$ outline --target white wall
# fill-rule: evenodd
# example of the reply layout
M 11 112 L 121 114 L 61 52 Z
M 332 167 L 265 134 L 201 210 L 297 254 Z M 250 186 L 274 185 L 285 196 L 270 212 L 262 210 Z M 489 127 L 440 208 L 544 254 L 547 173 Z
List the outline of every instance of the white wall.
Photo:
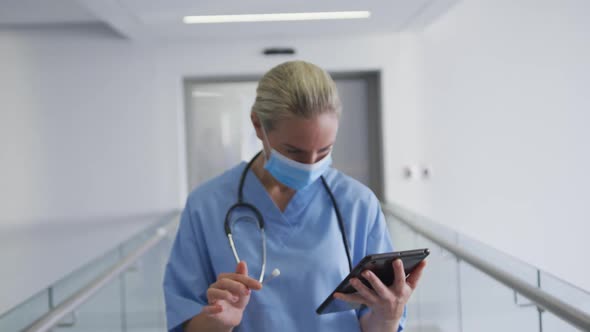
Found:
M 183 206 L 186 195 L 186 151 L 184 131 L 184 78 L 261 75 L 276 64 L 292 59 L 305 59 L 332 71 L 381 70 L 386 144 L 400 142 L 406 126 L 399 109 L 392 109 L 394 95 L 390 93 L 393 88 L 398 52 L 397 38 L 395 34 L 283 40 L 249 40 L 225 42 L 189 42 L 182 44 L 139 45 L 119 38 L 98 27 L 74 28 L 4 30 L 0 30 L 0 68 L 1 134 L 2 168 L 0 174 L 0 225 L 23 224 L 80 216 L 120 215 L 179 207 Z M 263 48 L 275 45 L 296 47 L 296 57 L 266 57 L 262 55 Z M 398 188 L 395 177 L 385 174 L 390 187 Z M 386 165 L 396 161 L 395 155 L 385 155 Z M 412 146 L 398 145 L 394 149 L 412 150 Z
M 153 53 L 122 40 L 100 28 L 90 28 L 37 30 L 32 29 L 0 30 L 0 154 L 1 158 L 0 185 L 0 226 L 41 222 L 79 217 L 135 214 L 179 207 L 179 195 L 177 185 L 177 160 L 173 127 L 165 125 L 170 117 L 174 120 L 174 113 L 156 104 L 156 67 Z
M 2 274 L 0 314 L 91 261 L 156 221 L 153 217 L 120 218 L 124 216 L 151 213 L 181 207 L 178 186 L 178 159 L 176 145 L 176 120 L 174 110 L 157 104 L 157 66 L 153 51 L 131 44 L 98 26 L 72 28 L 0 30 L 0 249 L 0 264 L 10 267 Z
M 589 30 L 590 2 L 584 0 L 544 1 L 531 0 L 509 1 L 461 1 L 443 17 L 420 33 L 402 35 L 400 41 L 399 79 L 410 84 L 405 86 L 407 96 L 399 100 L 399 106 L 414 114 L 419 150 L 408 158 L 407 163 L 426 163 L 433 167 L 432 181 L 411 182 L 414 197 L 408 196 L 402 190 L 390 189 L 390 199 L 417 210 L 445 224 L 586 289 L 590 291 L 590 271 L 583 256 L 590 248 L 588 237 L 590 230 L 588 203 L 590 195 L 590 155 L 588 145 L 590 141 L 590 47 Z M 390 154 L 396 153 L 396 149 L 389 149 Z

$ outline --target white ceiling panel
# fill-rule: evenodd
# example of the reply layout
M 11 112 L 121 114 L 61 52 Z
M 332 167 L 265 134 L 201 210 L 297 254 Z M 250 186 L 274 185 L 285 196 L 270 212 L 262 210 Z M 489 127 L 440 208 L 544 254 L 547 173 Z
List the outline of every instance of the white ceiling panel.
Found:
M 96 22 L 97 18 L 84 6 L 80 5 L 77 0 L 59 0 L 55 1 L 41 0 L 2 0 L 0 3 L 0 25 L 28 25 L 51 24 L 85 23 Z
M 420 12 L 434 0 L 397 0 L 383 1 L 379 0 L 357 1 L 338 1 L 334 0 L 316 1 L 292 1 L 288 2 L 271 0 L 235 1 L 224 0 L 212 1 L 199 1 L 177 0 L 173 1 L 157 0 L 119 0 L 150 34 L 162 39 L 191 38 L 231 38 L 276 37 L 343 34 L 399 31 Z M 254 14 L 319 12 L 328 11 L 370 11 L 372 17 L 368 19 L 288 22 L 240 23 L 187 25 L 182 22 L 183 17 L 189 15 L 221 15 Z
M 83 23 L 100 21 L 107 24 L 123 36 L 133 40 L 144 41 L 189 40 L 200 39 L 215 40 L 219 39 L 234 40 L 267 37 L 277 39 L 288 37 L 321 36 L 395 32 L 410 28 L 417 28 L 433 20 L 448 9 L 456 0 L 367 0 L 363 1 L 341 0 L 324 0 L 320 1 L 304 0 L 283 1 L 271 0 L 225 0 L 205 1 L 183 0 L 0 0 L 0 25 L 22 25 Z M 336 11 L 370 11 L 372 16 L 368 19 L 249 23 L 198 24 L 183 24 L 183 16 L 198 15 L 274 14 L 279 13 L 330 12 Z

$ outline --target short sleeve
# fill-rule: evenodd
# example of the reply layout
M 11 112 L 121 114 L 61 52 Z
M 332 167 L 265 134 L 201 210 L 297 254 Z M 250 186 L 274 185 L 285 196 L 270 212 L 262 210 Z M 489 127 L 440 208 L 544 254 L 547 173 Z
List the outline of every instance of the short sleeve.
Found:
M 163 285 L 166 308 L 167 325 L 168 331 L 175 332 L 183 331 L 183 324 L 200 313 L 203 307 L 207 304 L 206 291 L 212 281 L 212 274 L 211 266 L 208 261 L 208 255 L 202 232 L 198 232 L 200 228 L 195 215 L 191 211 L 188 201 L 182 214 L 179 227 L 166 268 Z
M 386 220 L 379 203 L 375 197 L 376 204 L 371 205 L 378 210 L 372 214 L 377 216 L 369 232 L 365 255 L 382 253 L 395 251 L 391 240 L 391 236 L 387 227 Z M 402 331 L 404 328 L 407 316 L 407 308 L 406 306 L 399 324 L 398 332 Z M 371 310 L 367 307 L 363 307 L 356 312 L 359 319 Z

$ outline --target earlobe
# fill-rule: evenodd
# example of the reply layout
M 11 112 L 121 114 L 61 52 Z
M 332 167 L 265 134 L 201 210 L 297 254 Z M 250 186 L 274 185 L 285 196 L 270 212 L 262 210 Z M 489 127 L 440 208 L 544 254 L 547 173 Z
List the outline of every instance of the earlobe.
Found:
M 259 120 L 256 114 L 252 111 L 250 115 L 250 117 L 251 121 L 255 128 L 259 127 Z

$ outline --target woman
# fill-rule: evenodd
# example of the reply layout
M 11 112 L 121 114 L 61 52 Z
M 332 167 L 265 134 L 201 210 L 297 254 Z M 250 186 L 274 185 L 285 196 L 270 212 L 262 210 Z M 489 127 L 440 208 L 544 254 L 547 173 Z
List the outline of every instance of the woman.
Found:
M 337 135 L 341 106 L 334 82 L 326 72 L 315 65 L 301 61 L 285 62 L 272 69 L 260 80 L 251 114 L 252 124 L 264 149 L 248 163 L 242 163 L 197 188 L 189 196 L 167 267 L 164 283 L 169 331 L 229 331 L 236 327 L 241 331 L 401 331 L 405 320 L 405 306 L 420 277 L 424 263 L 407 279 L 403 279 L 403 266 L 399 260 L 391 266 L 396 272 L 396 283 L 388 288 L 371 272 L 366 276 L 374 290 L 369 289 L 358 280 L 351 282 L 358 292 L 352 295 L 336 294 L 337 299 L 364 304 L 363 309 L 320 315 L 314 313 L 317 307 L 349 272 L 351 267 L 368 254 L 394 251 L 379 202 L 372 192 L 362 184 L 331 168 L 331 151 Z M 269 280 L 273 268 L 281 270 L 280 276 Z M 245 203 L 235 207 L 236 200 Z

